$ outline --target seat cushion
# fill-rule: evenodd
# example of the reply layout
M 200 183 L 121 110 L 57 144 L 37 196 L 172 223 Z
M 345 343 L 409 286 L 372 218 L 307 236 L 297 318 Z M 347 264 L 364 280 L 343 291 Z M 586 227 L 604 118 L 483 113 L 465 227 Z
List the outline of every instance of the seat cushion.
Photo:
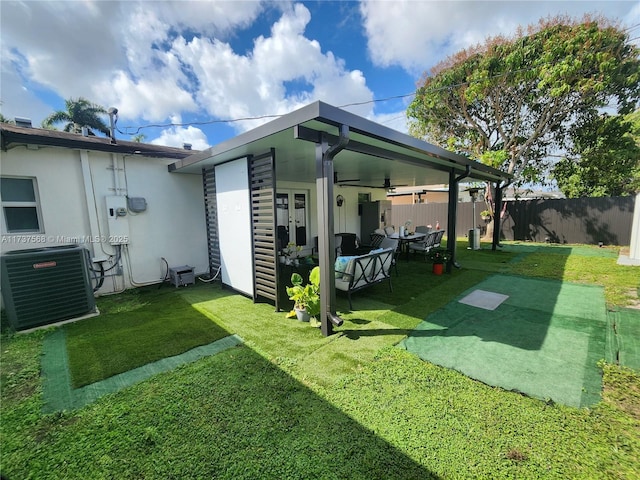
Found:
M 356 257 L 352 256 L 340 256 L 336 258 L 334 267 L 335 273 L 335 278 L 337 279 L 342 278 L 347 268 L 350 261 Z

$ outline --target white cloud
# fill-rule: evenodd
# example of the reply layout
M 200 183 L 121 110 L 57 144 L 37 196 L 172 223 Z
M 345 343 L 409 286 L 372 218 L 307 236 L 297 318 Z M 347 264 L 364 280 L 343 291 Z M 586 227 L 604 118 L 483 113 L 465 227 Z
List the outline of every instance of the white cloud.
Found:
M 111 6 L 106 2 L 3 2 L 1 22 L 3 46 L 23 56 L 28 62 L 25 72 L 31 80 L 59 92 L 64 97 L 88 96 L 91 92 L 91 85 L 93 80 L 116 68 L 126 66 L 113 39 L 112 22 L 109 22 Z
M 115 73 L 113 77 L 98 84 L 95 88 L 96 95 L 103 99 L 104 104 L 118 107 L 121 116 L 125 118 L 135 118 L 139 116 L 151 121 L 161 121 L 176 112 L 196 110 L 196 105 L 189 92 L 181 88 L 175 70 L 168 69 L 152 77 L 144 77 L 137 81 L 132 80 L 125 72 L 120 71 Z
M 3 51 L 13 52 L 25 60 L 20 72 L 17 65 L 3 62 L 2 77 L 3 86 L 21 74 L 29 82 L 45 87 L 63 98 L 82 96 L 102 105 L 127 105 L 122 110 L 124 118 L 136 118 L 143 116 L 150 120 L 162 119 L 179 109 L 195 108 L 188 83 L 182 71 L 179 59 L 173 58 L 163 50 L 176 32 L 185 29 L 195 32 L 203 32 L 223 38 L 232 33 L 234 28 L 245 27 L 253 21 L 263 8 L 260 2 L 205 1 L 191 2 L 110 2 L 87 0 L 82 2 L 72 1 L 40 2 L 2 2 L 1 28 Z M 8 96 L 3 88 L 3 109 L 13 110 L 19 106 L 14 98 Z M 51 112 L 50 106 L 40 117 Z M 152 99 L 151 105 L 144 104 Z
M 408 132 L 408 127 L 406 113 L 405 109 L 400 111 L 394 112 L 381 114 L 377 114 L 370 118 L 373 121 L 385 126 L 399 131 L 399 132 L 407 134 Z
M 541 18 L 549 15 L 566 14 L 579 17 L 586 13 L 599 12 L 611 18 L 625 19 L 627 24 L 638 16 L 636 2 L 624 1 L 463 1 L 426 1 L 394 0 L 393 2 L 383 1 L 363 1 L 360 7 L 368 43 L 369 54 L 373 63 L 383 67 L 397 65 L 416 75 L 461 49 L 480 43 L 489 36 L 499 34 L 510 35 L 520 25 L 524 26 L 535 23 Z M 635 15 L 628 13 L 633 9 L 637 11 Z
M 373 96 L 361 71 L 347 69 L 342 61 L 330 52 L 323 52 L 319 43 L 306 37 L 305 30 L 312 16 L 303 4 L 268 3 L 269 12 L 281 12 L 281 18 L 272 26 L 270 34 L 254 39 L 253 48 L 241 53 L 234 52 L 229 41 L 252 25 L 266 4 L 255 1 L 127 2 L 108 2 L 88 0 L 81 2 L 2 2 L 2 48 L 23 61 L 21 66 L 14 62 L 3 62 L 3 80 L 44 87 L 62 98 L 83 96 L 99 104 L 120 109 L 120 123 L 161 122 L 171 116 L 205 111 L 216 118 L 232 118 L 286 113 L 317 99 L 337 105 L 371 100 Z M 373 106 L 369 104 L 350 108 L 365 117 L 373 113 Z M 263 121 L 235 123 L 234 128 L 249 129 Z M 16 105 L 13 99 L 3 98 L 9 111 Z M 54 109 L 48 106 L 42 117 Z
M 305 38 L 304 31 L 310 19 L 310 13 L 304 5 L 298 4 L 284 14 L 273 26 L 269 37 L 260 36 L 255 40 L 253 50 L 245 55 L 237 55 L 228 44 L 218 40 L 195 38 L 189 41 L 181 37 L 174 42 L 171 52 L 181 59 L 196 75 L 200 87 L 197 93 L 197 99 L 209 113 L 219 118 L 235 118 L 268 114 L 283 114 L 315 100 L 321 100 L 334 104 L 371 100 L 374 94 L 368 89 L 362 72 L 356 70 L 350 71 L 331 52 L 323 53 L 318 42 Z M 351 109 L 365 115 L 372 111 L 371 104 Z M 248 129 L 264 121 L 258 121 L 238 123 L 239 128 Z
M 210 147 L 208 143 L 207 138 L 203 131 L 192 126 L 186 127 L 172 127 L 162 132 L 161 136 L 148 142 L 152 144 L 182 148 L 186 142 L 191 144 L 193 150 L 204 150 Z
M 3 46 L 0 52 L 0 56 L 1 60 L 0 65 L 1 72 L 0 77 L 1 90 L 0 111 L 7 119 L 14 119 L 16 116 L 31 119 L 34 126 L 39 126 L 47 114 L 50 113 L 50 108 L 44 103 L 37 96 L 23 80 L 19 73 L 20 69 L 25 67 L 23 59 L 7 50 Z

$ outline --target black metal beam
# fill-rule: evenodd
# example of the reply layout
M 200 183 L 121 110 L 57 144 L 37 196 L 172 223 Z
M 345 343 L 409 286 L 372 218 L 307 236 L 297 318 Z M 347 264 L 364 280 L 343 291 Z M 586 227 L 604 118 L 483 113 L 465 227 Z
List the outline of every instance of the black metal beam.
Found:
M 333 158 L 342 150 L 349 140 L 348 135 L 349 131 L 348 126 L 344 125 L 341 128 L 341 134 L 337 142 L 330 146 L 326 135 L 321 135 L 316 143 L 316 182 L 317 196 L 318 242 L 319 264 L 321 273 L 320 278 L 320 313 L 321 331 L 326 336 L 333 334 L 333 324 L 339 325 L 343 322 L 336 314 L 336 301 L 334 268 L 335 260 L 335 248 L 333 194 L 334 179 Z
M 459 179 L 456 178 L 455 172 L 452 168 L 449 173 L 448 207 L 447 236 L 447 248 L 450 254 L 450 260 L 446 265 L 446 270 L 449 274 L 452 265 L 458 267 L 456 256 L 457 244 L 456 240 L 457 236 L 457 227 L 456 229 L 458 195 L 459 187 L 458 185 Z
M 497 184 L 495 194 L 495 207 L 493 219 L 494 223 L 494 227 L 492 243 L 492 250 L 496 250 L 500 243 L 501 223 L 502 202 L 503 192 L 503 187 L 501 184 Z
M 457 240 L 457 208 L 459 188 L 459 182 L 470 175 L 471 166 L 467 165 L 464 173 L 456 177 L 455 175 L 455 171 L 451 170 L 449 178 L 448 217 L 447 245 L 450 253 L 451 259 L 447 266 L 447 272 L 450 272 L 452 265 L 459 269 L 460 265 L 456 261 Z M 453 238 L 453 242 L 449 242 L 451 238 Z

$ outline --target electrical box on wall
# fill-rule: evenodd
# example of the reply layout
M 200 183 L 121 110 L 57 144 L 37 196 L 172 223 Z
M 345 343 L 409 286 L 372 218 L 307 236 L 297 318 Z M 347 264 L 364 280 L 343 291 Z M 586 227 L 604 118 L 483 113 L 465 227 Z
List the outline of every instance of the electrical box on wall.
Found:
M 138 213 L 146 211 L 147 207 L 147 203 L 145 198 L 141 197 L 127 197 L 128 204 L 128 208 L 131 212 Z
M 125 196 L 105 196 L 109 232 L 107 240 L 111 245 L 129 244 L 129 229 L 127 205 L 127 200 Z

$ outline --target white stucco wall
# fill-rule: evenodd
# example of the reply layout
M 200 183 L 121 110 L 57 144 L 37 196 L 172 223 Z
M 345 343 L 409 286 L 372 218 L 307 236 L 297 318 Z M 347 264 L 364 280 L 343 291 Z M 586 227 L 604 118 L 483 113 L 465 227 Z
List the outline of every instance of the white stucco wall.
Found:
M 637 261 L 640 261 L 640 193 L 635 196 L 634 212 L 631 235 L 630 244 L 630 258 Z
M 106 278 L 103 286 L 98 293 L 105 293 L 140 284 L 160 282 L 166 274 L 165 258 L 169 266 L 191 265 L 197 273 L 207 272 L 208 266 L 206 231 L 201 177 L 197 175 L 169 174 L 166 167 L 175 160 L 144 157 L 137 155 L 116 155 L 117 179 L 114 174 L 112 153 L 86 152 L 90 174 L 88 202 L 85 188 L 80 151 L 53 147 L 31 150 L 24 147 L 17 147 L 2 153 L 0 171 L 1 176 L 36 177 L 43 232 L 23 235 L 7 235 L 3 226 L 1 247 L 3 252 L 75 243 L 79 240 L 90 250 L 94 258 L 110 258 L 109 267 L 115 258 L 116 248 L 108 243 L 109 231 L 105 198 L 117 194 L 146 198 L 148 210 L 137 214 L 130 212 L 123 219 L 128 225 L 128 241 L 122 260 L 123 274 Z M 91 229 L 91 215 L 97 222 L 97 232 Z

